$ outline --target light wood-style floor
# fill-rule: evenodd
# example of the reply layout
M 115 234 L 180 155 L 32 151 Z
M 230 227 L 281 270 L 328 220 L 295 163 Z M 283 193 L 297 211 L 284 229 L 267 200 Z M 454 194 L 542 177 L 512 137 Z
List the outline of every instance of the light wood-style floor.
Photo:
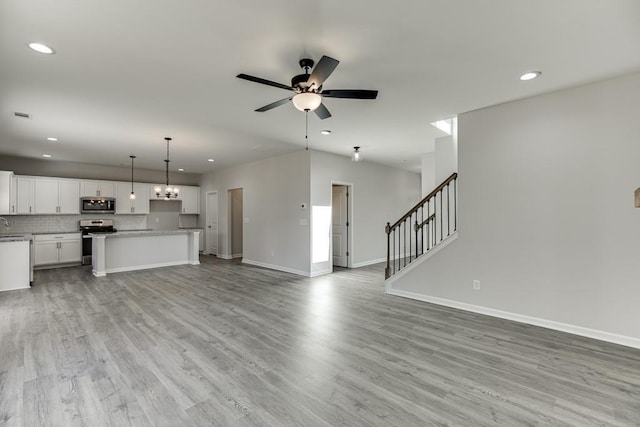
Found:
M 490 426 L 551 425 L 640 425 L 640 351 L 535 327 L 384 295 L 382 266 L 340 271 L 331 275 L 310 279 L 203 256 L 201 265 L 114 274 L 96 280 L 86 266 L 36 272 L 36 283 L 31 290 L 0 293 L 0 426 L 198 425 L 247 426 L 425 425 Z

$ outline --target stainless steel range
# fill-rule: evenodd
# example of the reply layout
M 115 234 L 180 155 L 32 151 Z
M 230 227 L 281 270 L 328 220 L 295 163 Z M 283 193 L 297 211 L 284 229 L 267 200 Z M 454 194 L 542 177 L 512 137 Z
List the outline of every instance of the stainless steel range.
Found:
M 92 238 L 88 235 L 91 233 L 113 233 L 117 231 L 114 227 L 113 220 L 107 219 L 102 219 L 98 220 L 80 220 L 80 229 L 82 233 L 82 265 L 92 264 Z

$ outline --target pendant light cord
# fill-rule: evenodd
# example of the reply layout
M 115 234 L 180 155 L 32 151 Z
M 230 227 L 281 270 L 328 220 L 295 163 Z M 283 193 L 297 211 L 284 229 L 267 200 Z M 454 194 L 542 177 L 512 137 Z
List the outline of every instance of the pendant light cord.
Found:
M 134 191 L 134 159 L 137 157 L 133 155 L 130 156 L 131 160 L 131 192 L 133 195 Z
M 308 152 L 309 147 L 308 142 L 308 115 L 309 111 L 307 108 L 305 111 L 306 130 L 305 131 L 305 140 L 306 148 L 305 148 Z
M 165 161 L 166 165 L 166 186 L 169 187 L 169 161 L 170 163 L 169 156 L 169 143 L 171 139 L 172 138 L 165 138 L 165 139 L 167 142 L 167 157 Z

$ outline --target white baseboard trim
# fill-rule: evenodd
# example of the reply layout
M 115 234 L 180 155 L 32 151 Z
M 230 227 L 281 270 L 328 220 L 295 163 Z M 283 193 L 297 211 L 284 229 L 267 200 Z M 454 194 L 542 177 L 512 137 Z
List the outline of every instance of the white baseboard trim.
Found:
M 293 269 L 286 267 L 250 260 L 243 257 L 242 263 L 270 269 L 280 271 L 286 272 L 299 275 L 306 277 L 311 277 L 309 272 L 301 271 L 302 270 Z
M 231 257 L 233 259 L 242 258 L 243 256 L 243 254 L 241 253 L 237 254 L 232 254 Z
M 454 241 L 458 238 L 458 232 L 456 231 L 444 240 L 440 242 L 425 254 L 421 255 L 419 259 L 411 263 L 398 272 L 385 281 L 385 291 L 391 289 L 391 285 L 395 282 L 414 269 L 436 254 Z
M 364 261 L 352 264 L 352 268 L 358 268 L 367 266 L 384 262 L 386 262 L 386 257 L 382 258 Z
M 490 308 L 426 295 L 395 289 L 388 287 L 385 291 L 388 294 L 440 305 L 485 315 L 528 324 L 569 333 L 625 346 L 640 349 L 640 339 L 636 338 L 564 323 Z
M 230 260 L 234 258 L 230 255 L 222 254 L 216 254 L 218 255 L 214 255 L 218 258 L 224 259 L 226 260 Z
M 114 273 L 140 270 L 157 268 L 181 265 L 186 265 L 191 263 L 187 260 L 179 261 L 162 263 L 142 265 L 130 266 L 112 268 L 106 269 L 106 274 Z
M 333 269 L 326 269 L 328 270 L 324 270 L 310 273 L 308 277 L 317 277 L 322 275 L 331 274 L 333 271 Z

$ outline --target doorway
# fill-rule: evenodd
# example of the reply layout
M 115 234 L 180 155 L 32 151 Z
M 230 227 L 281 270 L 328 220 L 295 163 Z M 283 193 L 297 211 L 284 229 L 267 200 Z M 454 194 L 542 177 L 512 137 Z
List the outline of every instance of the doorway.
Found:
M 352 195 L 352 186 L 348 184 L 332 184 L 332 265 L 337 267 L 350 268 L 352 264 L 351 259 L 352 255 L 351 244 L 351 214 L 350 199 Z
M 231 253 L 231 258 L 243 258 L 243 188 L 228 190 L 229 210 L 229 238 Z
M 206 253 L 212 255 L 218 255 L 218 195 L 217 191 L 211 191 L 206 193 L 206 222 L 205 229 Z

